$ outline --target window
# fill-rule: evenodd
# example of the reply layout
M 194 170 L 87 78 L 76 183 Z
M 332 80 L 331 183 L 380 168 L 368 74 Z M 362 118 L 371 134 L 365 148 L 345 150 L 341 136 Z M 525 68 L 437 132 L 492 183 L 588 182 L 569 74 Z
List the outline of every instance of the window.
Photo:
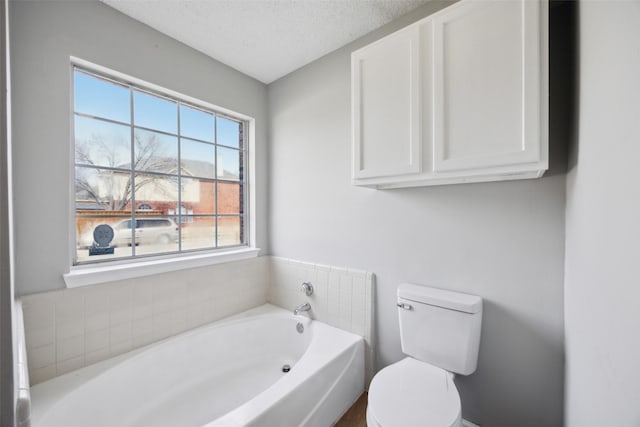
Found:
M 247 245 L 246 191 L 246 122 L 191 102 L 115 78 L 74 67 L 73 72 L 73 130 L 75 149 L 75 207 L 76 253 L 74 265 L 155 255 L 240 247 Z M 113 231 L 112 237 L 102 226 L 100 239 L 94 239 L 94 229 L 103 224 L 109 225 Z

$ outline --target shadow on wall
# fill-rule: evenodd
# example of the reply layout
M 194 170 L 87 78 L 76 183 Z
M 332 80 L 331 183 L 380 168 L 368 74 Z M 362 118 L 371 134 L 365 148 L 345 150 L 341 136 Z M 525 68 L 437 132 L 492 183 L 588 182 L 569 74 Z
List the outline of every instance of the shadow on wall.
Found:
M 549 36 L 550 42 L 549 57 L 549 131 L 550 169 L 544 176 L 564 174 L 572 169 L 577 159 L 577 107 L 579 103 L 577 98 L 578 90 L 577 86 L 578 82 L 577 16 L 578 2 L 570 1 L 550 1 Z
M 556 418 L 558 414 L 564 414 L 563 400 L 558 398 L 557 390 L 564 390 L 564 366 L 557 361 L 564 361 L 563 343 L 549 340 L 549 335 L 533 328 L 531 323 L 516 313 L 489 301 L 485 301 L 482 338 L 478 366 L 493 366 L 502 367 L 501 372 L 481 370 L 470 376 L 457 378 L 466 418 L 473 422 L 475 418 L 484 425 L 497 426 L 562 426 L 562 418 Z M 571 1 L 551 1 L 550 6 L 549 29 L 550 33 L 549 94 L 549 134 L 550 168 L 544 176 L 564 175 L 576 165 L 577 149 L 578 61 L 577 19 L 578 3 Z M 546 381 L 546 389 L 554 392 L 543 395 L 534 392 L 527 385 Z M 502 339 L 483 332 L 500 330 L 508 336 L 514 337 L 507 347 Z M 487 412 L 482 409 L 495 406 L 495 402 L 500 402 L 501 412 L 492 414 L 492 419 L 486 419 Z M 531 413 L 531 408 L 548 408 L 544 413 Z M 533 405 L 523 406 L 522 402 L 537 402 Z M 492 364 L 482 363 L 483 359 L 490 359 Z M 540 378 L 540 372 L 546 372 L 546 378 Z M 519 385 L 515 390 L 513 384 Z M 481 413 L 485 418 L 479 419 Z M 513 377 L 515 371 L 518 377 Z
M 504 307 L 485 300 L 483 311 L 483 330 L 479 358 L 479 366 L 490 366 L 482 361 L 490 358 L 492 366 L 500 367 L 497 371 L 480 370 L 468 377 L 458 376 L 456 382 L 460 391 L 465 418 L 472 422 L 476 420 L 486 426 L 550 427 L 561 426 L 563 409 L 562 393 L 564 378 L 564 359 L 562 342 L 549 340 L 549 334 L 533 328 L 531 322 Z M 512 338 L 507 347 L 503 338 L 494 334 L 484 334 L 487 330 L 491 331 L 500 330 Z M 486 408 L 501 408 L 487 418 Z M 532 408 L 545 408 L 545 410 L 535 413 L 530 412 Z M 548 389 L 550 393 L 540 394 L 541 384 L 543 389 Z M 534 389 L 527 384 L 538 384 Z M 546 372 L 542 379 L 541 372 Z

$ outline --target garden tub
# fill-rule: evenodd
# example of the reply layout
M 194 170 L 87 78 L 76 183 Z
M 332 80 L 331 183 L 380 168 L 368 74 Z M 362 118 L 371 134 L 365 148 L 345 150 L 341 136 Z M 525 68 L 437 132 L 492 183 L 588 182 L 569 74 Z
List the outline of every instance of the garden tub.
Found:
M 267 304 L 237 315 L 199 328 L 114 358 L 95 364 L 31 387 L 31 427 L 165 426 L 178 427 L 202 426 L 219 427 L 259 426 L 264 427 L 309 426 L 332 426 L 364 390 L 365 379 L 364 356 L 364 342 L 361 337 Z

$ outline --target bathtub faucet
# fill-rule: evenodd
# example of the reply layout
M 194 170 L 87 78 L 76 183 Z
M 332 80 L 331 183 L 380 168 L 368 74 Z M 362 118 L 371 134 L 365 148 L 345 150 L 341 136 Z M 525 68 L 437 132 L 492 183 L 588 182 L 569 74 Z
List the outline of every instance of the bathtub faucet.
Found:
M 293 310 L 293 314 L 296 315 L 297 315 L 301 312 L 308 311 L 312 308 L 308 302 L 303 304 L 302 304 L 297 307 Z

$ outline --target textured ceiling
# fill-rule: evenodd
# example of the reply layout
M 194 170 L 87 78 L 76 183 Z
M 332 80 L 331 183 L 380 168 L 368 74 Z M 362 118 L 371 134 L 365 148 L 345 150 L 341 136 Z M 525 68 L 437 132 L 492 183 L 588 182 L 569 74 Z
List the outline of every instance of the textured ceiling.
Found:
M 391 21 L 430 0 L 101 0 L 106 4 L 143 23 L 236 69 L 265 83 L 269 83 Z

